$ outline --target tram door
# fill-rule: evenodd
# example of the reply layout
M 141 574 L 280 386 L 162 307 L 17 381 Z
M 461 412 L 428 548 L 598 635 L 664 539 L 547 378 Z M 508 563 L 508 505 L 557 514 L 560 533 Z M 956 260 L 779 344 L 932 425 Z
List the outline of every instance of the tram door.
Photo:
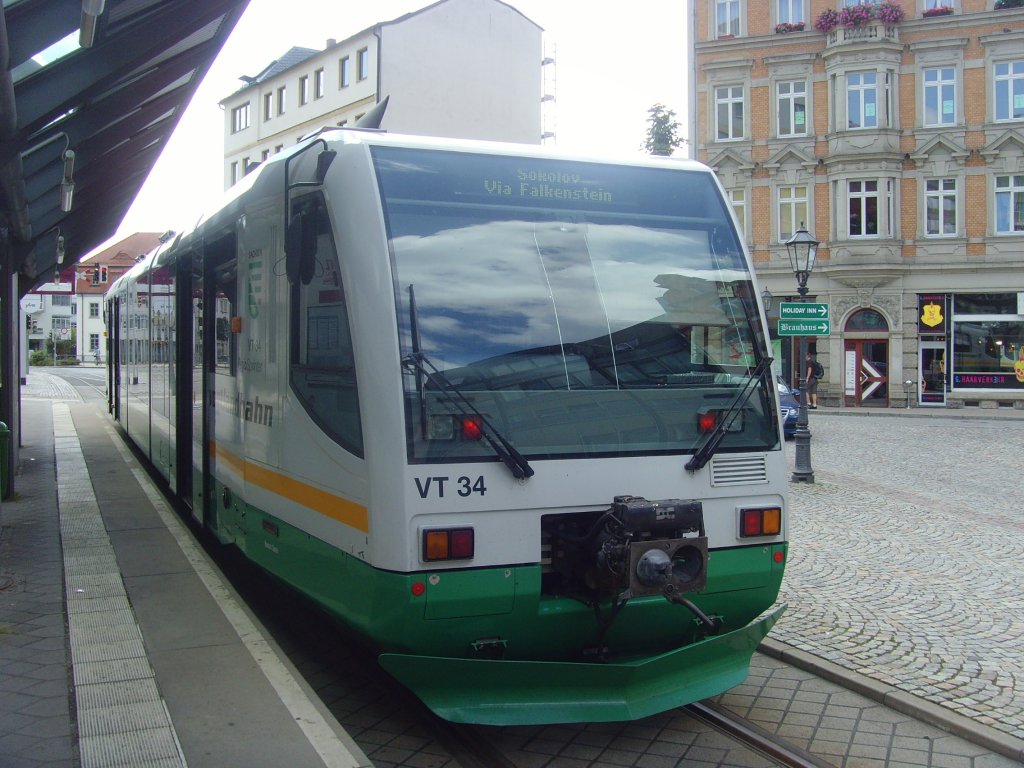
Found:
M 844 349 L 844 397 L 845 405 L 849 407 L 887 407 L 889 402 L 888 375 L 888 340 L 864 340 L 846 339 Z
M 191 496 L 191 510 L 194 519 L 201 523 L 206 519 L 205 502 L 210 496 L 206 482 L 209 476 L 206 446 L 210 440 L 206 426 L 206 387 L 207 351 L 204 342 L 204 330 L 208 323 L 206 316 L 207 309 L 204 301 L 205 285 L 203 252 L 196 252 L 191 257 L 189 271 L 191 284 L 190 307 L 188 314 L 189 329 L 181 337 L 190 340 L 188 367 L 182 366 L 181 371 L 182 378 L 189 376 L 189 390 L 188 401 L 191 406 L 191 459 L 189 463 L 193 480 L 189 484 Z
M 194 509 L 192 456 L 193 452 L 193 432 L 192 419 L 195 412 L 192 383 L 194 336 L 194 289 L 190 257 L 182 257 L 177 261 L 174 282 L 176 286 L 174 312 L 175 317 L 173 355 L 174 374 L 171 381 L 174 398 L 174 411 L 171 417 L 176 427 L 175 459 L 175 475 L 177 496 L 190 510 Z
M 108 330 L 106 356 L 108 364 L 108 407 L 115 420 L 120 419 L 120 305 L 116 298 L 107 302 L 107 326 Z

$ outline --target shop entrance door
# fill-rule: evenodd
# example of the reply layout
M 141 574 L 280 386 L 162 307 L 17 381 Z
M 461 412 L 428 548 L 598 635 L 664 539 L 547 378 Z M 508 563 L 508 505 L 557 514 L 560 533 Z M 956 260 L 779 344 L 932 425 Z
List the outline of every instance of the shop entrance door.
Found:
M 944 406 L 946 401 L 946 381 L 945 342 L 921 341 L 920 346 L 919 367 L 919 405 L 927 405 Z
M 847 407 L 887 407 L 889 403 L 888 376 L 888 340 L 861 340 L 847 339 L 844 343 L 844 402 Z

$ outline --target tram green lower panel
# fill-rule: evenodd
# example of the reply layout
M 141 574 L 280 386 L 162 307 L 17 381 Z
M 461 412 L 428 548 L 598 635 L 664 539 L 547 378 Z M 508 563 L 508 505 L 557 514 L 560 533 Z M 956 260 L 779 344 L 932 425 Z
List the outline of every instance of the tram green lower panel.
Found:
M 445 719 L 456 722 L 495 725 L 522 725 L 546 723 L 620 721 L 637 719 L 722 693 L 747 678 L 751 655 L 786 608 L 782 606 L 748 626 L 636 662 L 585 663 L 447 658 L 385 653 L 378 660 L 389 673 L 417 694 L 429 708 Z

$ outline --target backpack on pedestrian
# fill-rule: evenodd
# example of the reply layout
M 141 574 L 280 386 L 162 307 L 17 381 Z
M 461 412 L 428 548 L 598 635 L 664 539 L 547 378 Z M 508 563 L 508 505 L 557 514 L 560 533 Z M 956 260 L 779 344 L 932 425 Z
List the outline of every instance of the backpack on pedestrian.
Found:
M 813 365 L 813 374 L 816 379 L 821 379 L 824 375 L 824 370 L 823 366 L 819 361 L 815 360 L 812 365 Z

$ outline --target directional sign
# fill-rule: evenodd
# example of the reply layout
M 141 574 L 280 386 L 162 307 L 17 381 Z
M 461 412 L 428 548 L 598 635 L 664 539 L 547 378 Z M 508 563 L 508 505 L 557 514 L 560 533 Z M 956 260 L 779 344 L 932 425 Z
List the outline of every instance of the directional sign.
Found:
M 786 320 L 780 319 L 778 322 L 778 336 L 826 336 L 830 334 L 830 320 Z
M 779 306 L 779 319 L 800 320 L 808 319 L 821 320 L 828 319 L 830 315 L 829 304 L 825 303 L 812 303 L 782 302 Z

